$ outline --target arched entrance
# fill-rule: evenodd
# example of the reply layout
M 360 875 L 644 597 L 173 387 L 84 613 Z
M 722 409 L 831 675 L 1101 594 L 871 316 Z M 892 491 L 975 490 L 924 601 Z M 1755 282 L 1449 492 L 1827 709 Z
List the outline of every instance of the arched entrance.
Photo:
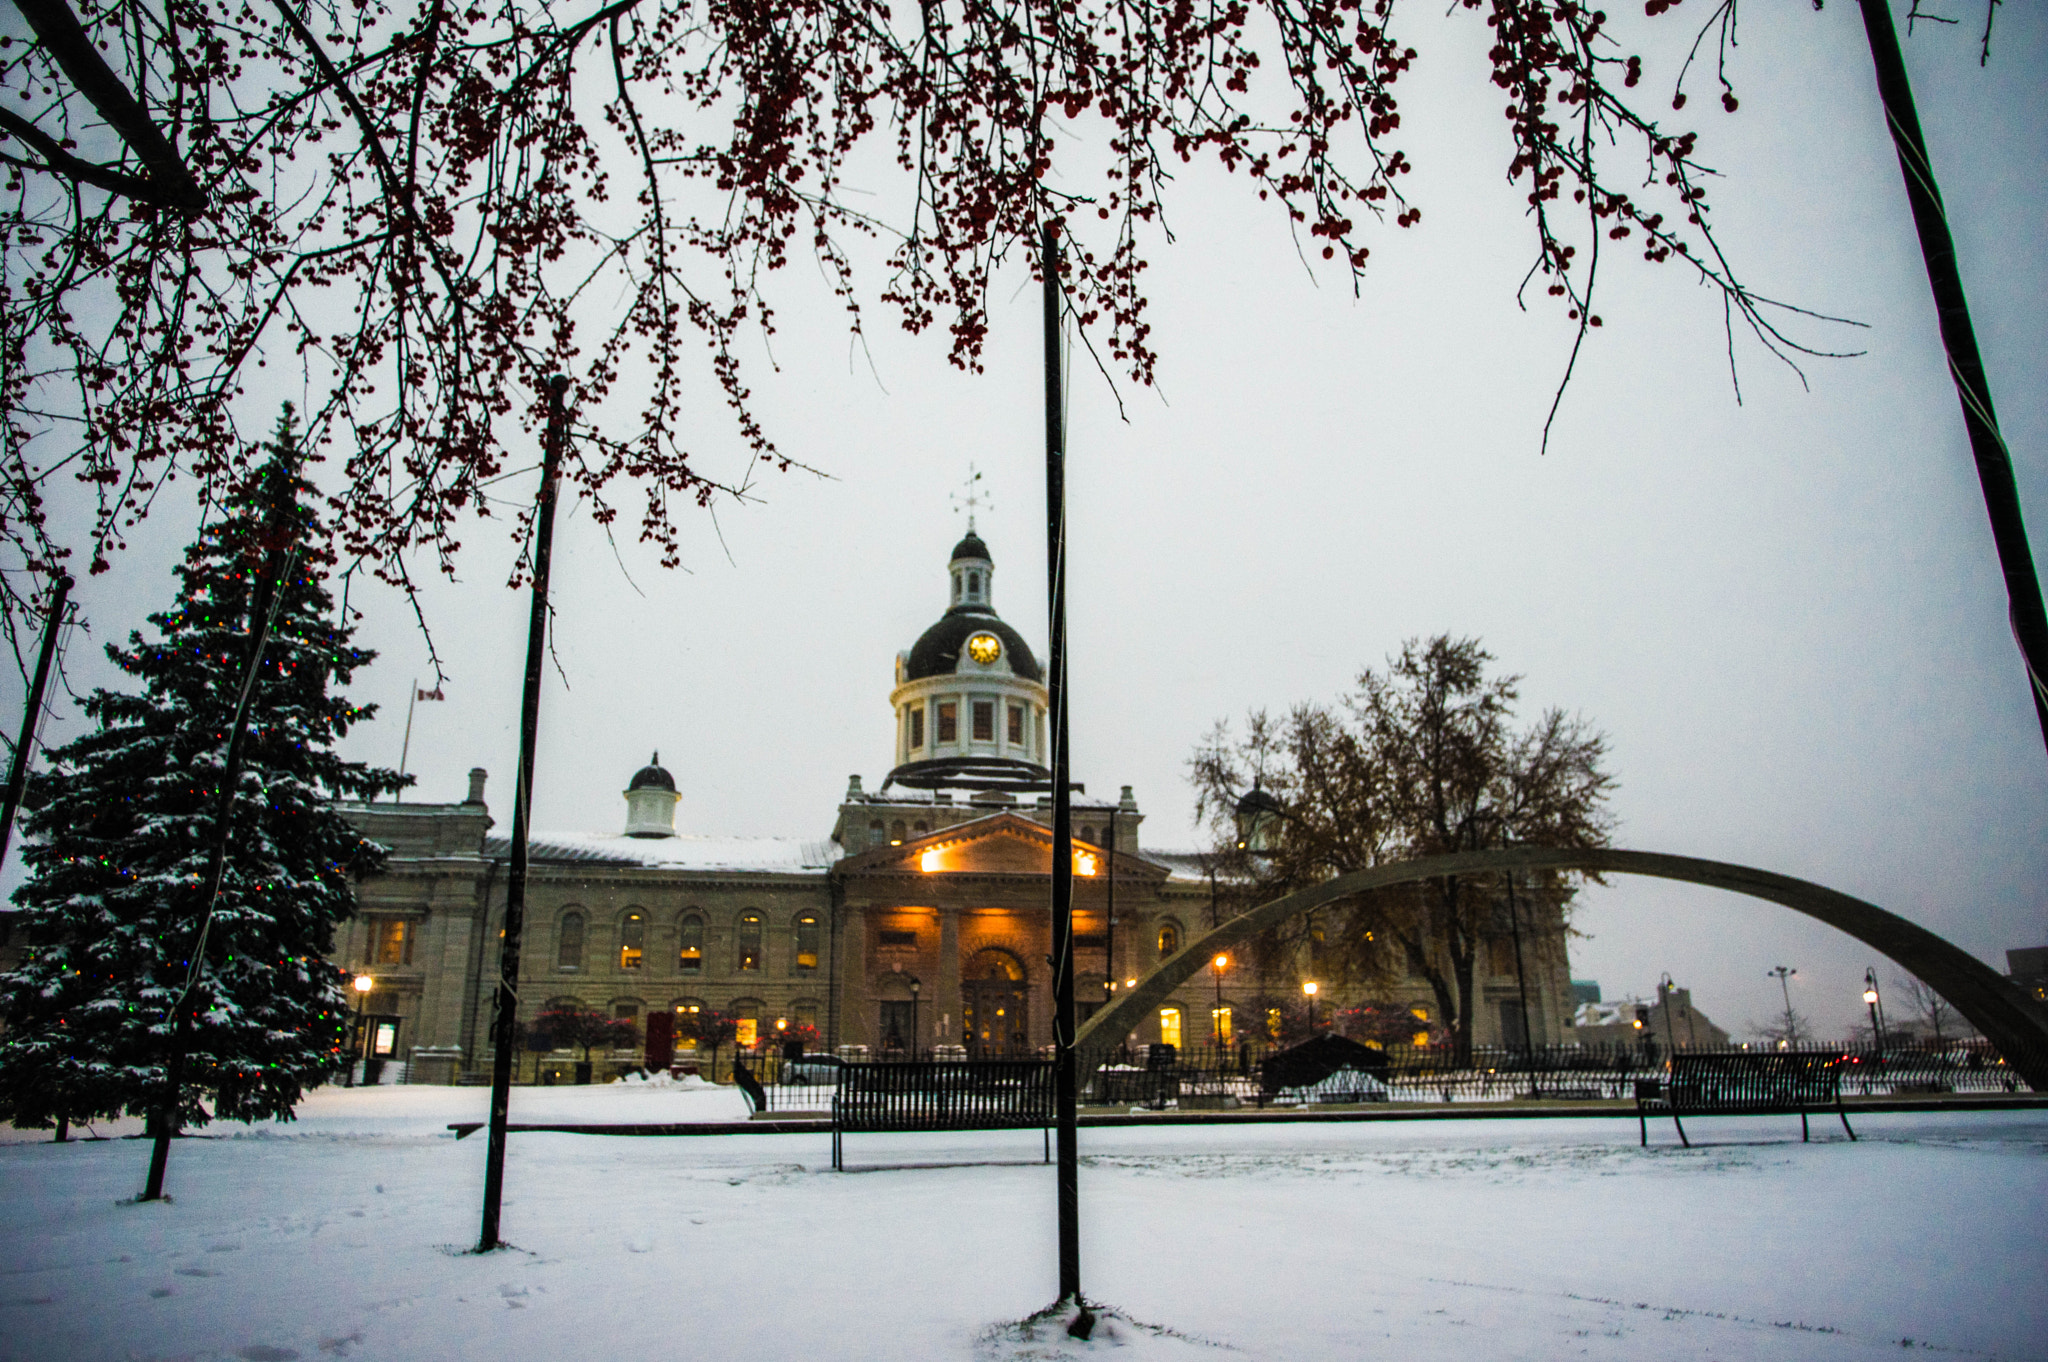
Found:
M 979 1058 L 1026 1057 L 1030 1054 L 1027 975 L 1020 961 L 1008 950 L 992 947 L 974 953 L 962 973 L 962 1014 L 966 1046 L 971 1056 Z
M 1562 849 L 1525 847 L 1419 859 L 1348 874 L 1252 909 L 1185 943 L 1179 950 L 1079 1029 L 1075 1044 L 1086 1055 L 1100 1045 L 1102 1053 L 1135 1028 L 1181 985 L 1205 968 L 1214 954 L 1298 913 L 1373 889 L 1453 875 L 1543 870 L 1634 874 L 1706 885 L 1774 902 L 1836 927 L 1880 951 L 1934 988 L 1989 1039 L 2036 1091 L 2048 1091 L 2048 1020 L 2011 982 L 1948 941 L 1875 905 L 1803 880 L 1748 867 L 1687 857 L 1614 849 Z

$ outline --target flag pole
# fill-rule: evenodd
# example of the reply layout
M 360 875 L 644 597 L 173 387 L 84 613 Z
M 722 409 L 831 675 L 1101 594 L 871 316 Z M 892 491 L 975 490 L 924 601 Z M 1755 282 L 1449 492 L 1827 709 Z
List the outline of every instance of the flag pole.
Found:
M 558 374 L 549 379 L 549 418 L 536 516 L 529 635 L 524 684 L 519 762 L 516 776 L 506 908 L 493 1029 L 494 1057 L 481 1233 L 477 1252 L 488 1252 L 503 1246 L 499 1232 L 512 1065 L 517 1033 L 517 991 L 527 872 L 533 767 L 545 646 L 549 578 L 559 462 L 566 441 L 564 401 L 569 379 Z
M 409 744 L 415 706 L 418 696 L 417 678 L 413 678 L 409 695 L 408 710 L 401 755 L 401 762 L 398 773 L 401 778 L 407 773 L 407 765 L 409 757 Z M 401 783 L 394 793 L 394 803 L 402 803 L 403 787 Z

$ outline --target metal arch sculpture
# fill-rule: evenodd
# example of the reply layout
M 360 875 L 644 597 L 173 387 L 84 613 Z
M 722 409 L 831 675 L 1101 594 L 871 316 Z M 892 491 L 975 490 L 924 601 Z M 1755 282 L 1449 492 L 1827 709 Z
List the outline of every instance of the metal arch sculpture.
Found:
M 1206 967 L 1214 954 L 1296 914 L 1375 889 L 1453 875 L 1538 870 L 1619 873 L 1669 879 L 1727 890 L 1773 902 L 1831 925 L 1878 950 L 1929 984 L 1988 1039 L 2036 1091 L 2048 1091 L 2048 1018 L 2005 977 L 1939 936 L 1875 905 L 1810 882 L 1749 867 L 1689 857 L 1616 849 L 1568 849 L 1520 847 L 1411 860 L 1351 873 L 1251 909 L 1188 942 L 1116 1002 L 1098 1011 L 1080 1030 L 1075 1043 L 1085 1054 L 1094 1036 L 1122 1038 L 1177 988 Z

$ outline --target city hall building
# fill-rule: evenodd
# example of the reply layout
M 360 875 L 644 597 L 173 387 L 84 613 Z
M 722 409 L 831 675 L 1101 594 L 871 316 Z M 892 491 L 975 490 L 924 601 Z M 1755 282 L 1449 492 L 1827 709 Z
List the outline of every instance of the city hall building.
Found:
M 613 1065 L 658 1059 L 669 1038 L 687 1060 L 692 1018 L 712 1010 L 734 1019 L 742 1045 L 809 1027 L 821 1048 L 862 1047 L 870 1056 L 953 1045 L 989 1057 L 1034 1054 L 1052 1043 L 1048 694 L 1036 655 L 993 608 L 993 559 L 971 525 L 948 561 L 948 609 L 895 662 L 893 767 L 873 792 L 853 776 L 827 834 L 813 839 L 693 836 L 659 755 L 625 782 L 623 822 L 612 832 L 532 831 L 518 994 L 521 1020 L 568 1005 L 638 1022 L 647 1048 L 606 1057 Z M 338 941 L 339 962 L 373 981 L 362 1002 L 370 1051 L 407 1064 L 412 1081 L 450 1081 L 489 1065 L 491 1012 L 505 908 L 509 837 L 494 828 L 480 768 L 461 803 L 344 805 L 363 833 L 391 849 L 382 873 L 359 884 L 359 910 Z M 1074 793 L 1076 994 L 1084 1017 L 1121 981 L 1142 975 L 1211 923 L 1217 888 L 1197 855 L 1144 849 L 1141 810 L 1127 785 L 1115 801 Z M 1134 1040 L 1203 1046 L 1252 1022 L 1230 1006 L 1252 983 L 1202 973 L 1150 1018 Z M 1525 962 L 1534 1039 L 1558 1038 L 1570 1005 L 1562 930 Z M 1478 1039 L 1491 1040 L 1519 1023 L 1519 994 L 1511 960 L 1492 952 Z M 1434 1001 L 1416 979 L 1415 1006 L 1426 1015 Z

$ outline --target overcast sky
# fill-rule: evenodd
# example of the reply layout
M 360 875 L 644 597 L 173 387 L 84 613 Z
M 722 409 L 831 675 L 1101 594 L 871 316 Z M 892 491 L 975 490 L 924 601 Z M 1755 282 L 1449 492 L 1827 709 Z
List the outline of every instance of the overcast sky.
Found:
M 1363 293 L 1299 263 L 1276 216 L 1222 176 L 1191 170 L 1168 199 L 1175 243 L 1156 245 L 1148 280 L 1163 382 L 1117 409 L 1104 382 L 1077 366 L 1070 423 L 1073 762 L 1092 795 L 1134 786 L 1151 846 L 1195 845 L 1185 760 L 1216 719 L 1337 696 L 1410 636 L 1477 635 L 1522 682 L 1526 713 L 1554 703 L 1581 712 L 1612 737 L 1617 845 L 1741 862 L 1815 880 L 1907 915 L 2003 969 L 2005 948 L 2048 941 L 2048 763 L 2026 694 L 1983 508 L 1855 6 L 1782 3 L 1744 9 L 1737 116 L 1699 111 L 1720 233 L 1739 269 L 1764 293 L 1869 324 L 1867 333 L 1804 333 L 1867 355 L 1806 365 L 1812 391 L 1751 344 L 1736 344 L 1744 402 L 1734 400 L 1718 301 L 1675 268 L 1611 257 L 1602 279 L 1604 328 L 1584 355 L 1546 456 L 1537 441 L 1571 331 L 1554 309 L 1513 303 L 1532 251 L 1477 17 L 1408 16 L 1422 58 L 1402 85 L 1419 229 L 1377 231 Z M 972 462 L 984 470 L 997 608 L 1043 651 L 1045 613 L 1039 297 L 1017 271 L 1001 287 L 986 376 L 958 374 L 935 337 L 905 338 L 874 314 L 868 353 L 854 352 L 814 269 L 788 270 L 774 361 L 752 377 L 782 448 L 829 475 L 767 474 L 751 502 L 684 519 L 686 570 L 668 573 L 567 506 L 556 537 L 557 656 L 543 704 L 535 826 L 607 832 L 623 826 L 623 783 L 655 748 L 679 782 L 683 831 L 824 837 L 851 772 L 875 788 L 890 765 L 892 660 L 945 608 L 945 556 L 965 525 L 951 504 Z M 2006 6 L 1988 70 L 1977 68 L 1973 7 L 1962 30 L 1923 30 L 1906 49 L 2039 558 L 2048 544 L 2048 259 L 2048 22 L 2040 6 Z M 1739 1033 L 1780 1007 L 1772 965 L 1796 966 L 1794 1002 L 1834 1033 L 1856 1019 L 1868 948 L 1780 909 L 1700 889 L 1621 880 L 1585 894 L 1572 968 L 1613 995 L 1649 992 L 1668 970 L 1711 1017 Z M 423 602 L 447 669 L 446 702 L 418 708 L 409 757 L 421 800 L 459 800 L 470 766 L 489 768 L 493 813 L 509 818 L 527 598 L 503 587 L 513 550 L 487 527 L 472 534 L 460 582 L 432 588 Z M 412 620 L 391 595 L 362 590 L 363 641 L 383 652 L 357 690 L 385 711 L 348 742 L 353 756 L 397 764 L 410 684 L 432 674 Z M 188 526 L 168 513 L 83 597 L 102 641 L 169 601 L 168 561 Z M 720 410 L 701 427 L 707 471 L 728 474 L 744 458 Z M 79 639 L 68 658 L 76 686 L 109 680 L 95 643 Z M 1673 66 L 1653 58 L 1645 82 L 1668 89 Z M 66 705 L 50 742 L 79 731 Z

